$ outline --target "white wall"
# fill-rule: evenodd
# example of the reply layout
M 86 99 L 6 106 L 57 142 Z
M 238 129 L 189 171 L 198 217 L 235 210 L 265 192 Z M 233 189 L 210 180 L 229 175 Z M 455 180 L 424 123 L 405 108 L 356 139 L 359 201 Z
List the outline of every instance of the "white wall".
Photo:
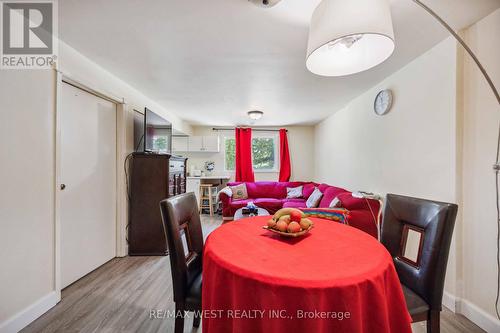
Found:
M 344 108 L 317 125 L 315 134 L 316 156 L 315 163 L 317 180 L 352 189 L 368 190 L 384 194 L 390 192 L 455 202 L 455 144 L 456 126 L 455 115 L 456 47 L 454 41 L 447 39 L 402 69 L 351 102 Z M 393 108 L 390 113 L 382 117 L 374 114 L 373 105 L 376 94 L 382 89 L 392 89 L 395 99 Z
M 0 70 L 0 143 L 1 147 L 0 200 L 0 251 L 4 254 L 0 260 L 0 332 L 10 332 L 18 330 L 55 304 L 59 298 L 59 291 L 55 289 L 54 235 L 55 229 L 54 210 L 55 180 L 55 70 Z M 127 104 L 126 110 L 130 114 L 134 108 L 141 110 L 146 106 L 170 120 L 176 129 L 185 133 L 191 133 L 191 126 L 147 97 L 143 93 L 132 87 L 133 83 L 125 82 L 99 66 L 69 46 L 61 42 L 59 46 L 58 69 L 72 78 L 92 88 L 125 100 Z M 127 144 L 129 151 L 133 145 L 132 117 L 127 122 L 129 142 Z
M 100 67 L 82 54 L 67 44 L 61 41 L 59 44 L 59 58 L 58 69 L 72 78 L 92 88 L 120 98 L 124 98 L 130 112 L 135 108 L 141 112 L 147 107 L 167 119 L 171 122 L 175 130 L 185 133 L 191 133 L 191 126 L 180 118 L 173 112 L 164 108 L 157 103 L 146 96 L 140 91 L 133 87 L 134 82 L 126 82 L 115 76 L 104 68 Z
M 457 202 L 457 153 L 456 90 L 456 43 L 451 38 L 442 42 L 403 68 L 352 101 L 345 107 L 316 126 L 315 137 L 315 175 L 316 181 L 324 182 L 353 190 L 364 190 L 382 194 L 393 193 L 449 202 Z M 377 93 L 384 89 L 391 89 L 394 94 L 394 102 L 392 110 L 386 116 L 376 116 L 373 110 L 373 104 Z M 446 290 L 455 295 L 456 267 L 456 247 L 452 244 L 446 280 Z
M 301 180 L 305 181 L 312 180 L 314 173 L 314 126 L 291 126 L 287 127 L 288 133 L 289 149 L 291 158 L 292 170 L 292 180 Z M 199 169 L 203 170 L 205 161 L 215 161 L 215 167 L 213 174 L 231 176 L 231 180 L 234 180 L 234 172 L 227 172 L 224 168 L 224 137 L 234 137 L 234 133 L 230 131 L 213 132 L 212 127 L 202 126 L 197 126 L 193 128 L 193 135 L 219 135 L 221 149 L 219 153 L 186 153 L 182 155 L 188 157 L 188 170 L 190 170 L 190 166 L 194 165 Z M 256 181 L 278 181 L 279 172 L 256 172 L 255 177 Z M 278 133 L 269 132 L 269 133 L 278 135 Z
M 24 70 L 20 71 L 2 70 L 0 74 L 0 154 L 1 158 L 0 189 L 0 250 L 2 254 L 0 261 L 0 331 L 4 329 L 7 319 L 36 302 L 48 296 L 54 305 L 57 297 L 53 294 L 54 288 L 54 150 L 54 73 L 50 70 Z
M 462 253 L 463 257 L 461 277 L 463 288 L 463 306 L 467 312 L 471 307 L 477 307 L 488 315 L 493 323 L 495 314 L 494 308 L 497 279 L 496 264 L 496 233 L 495 179 L 492 167 L 495 160 L 497 136 L 500 119 L 500 107 L 485 80 L 469 57 L 465 56 L 463 79 L 463 169 L 463 237 Z M 496 85 L 500 90 L 500 45 L 499 41 L 500 23 L 500 9 L 466 30 L 464 37 L 475 52 L 489 73 Z M 477 318 L 486 322 L 489 318 Z M 496 329 L 500 330 L 500 326 L 497 321 Z

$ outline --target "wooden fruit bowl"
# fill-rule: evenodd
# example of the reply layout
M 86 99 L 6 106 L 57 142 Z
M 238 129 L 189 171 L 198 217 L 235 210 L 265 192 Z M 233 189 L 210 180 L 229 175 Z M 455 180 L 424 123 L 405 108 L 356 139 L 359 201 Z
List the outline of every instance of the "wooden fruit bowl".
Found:
M 262 228 L 277 234 L 284 237 L 300 237 L 304 235 L 310 231 L 314 226 L 314 224 L 311 224 L 308 229 L 295 233 L 282 232 L 278 230 L 271 228 L 267 226 L 263 226 Z

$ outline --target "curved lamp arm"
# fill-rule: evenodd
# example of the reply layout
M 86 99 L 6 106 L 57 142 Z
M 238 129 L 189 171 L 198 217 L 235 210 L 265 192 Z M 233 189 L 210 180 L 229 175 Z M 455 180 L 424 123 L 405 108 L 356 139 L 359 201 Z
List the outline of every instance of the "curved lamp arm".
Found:
M 460 36 L 438 15 L 431 9 L 419 0 L 411 0 L 414 2 L 425 10 L 437 20 L 440 24 L 446 28 L 468 53 L 477 65 L 493 92 L 497 100 L 497 103 L 500 104 L 500 96 L 492 80 L 475 54 Z M 500 240 L 500 207 L 499 180 L 498 178 L 500 170 L 499 158 L 500 156 L 500 126 L 499 128 L 496 156 L 496 161 L 493 167 L 495 171 L 496 185 L 496 199 L 497 221 L 497 285 L 495 305 L 496 315 L 500 320 L 500 312 L 498 307 L 500 295 L 500 247 L 498 247 L 498 243 Z
M 492 80 L 479 60 L 475 54 L 465 42 L 452 27 L 448 24 L 436 13 L 430 8 L 419 0 L 411 0 L 414 2 L 425 10 L 439 22 L 442 26 L 446 28 L 461 45 L 467 52 L 471 57 L 479 68 L 481 72 L 485 78 L 493 92 L 497 100 L 497 103 L 500 104 L 500 95 L 494 84 Z

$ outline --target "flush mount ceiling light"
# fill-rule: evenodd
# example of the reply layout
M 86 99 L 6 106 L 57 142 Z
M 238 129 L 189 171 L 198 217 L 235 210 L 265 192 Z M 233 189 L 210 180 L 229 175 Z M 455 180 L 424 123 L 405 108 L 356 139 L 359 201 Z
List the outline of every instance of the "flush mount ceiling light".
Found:
M 248 115 L 250 119 L 254 120 L 258 120 L 262 118 L 264 113 L 261 111 L 253 110 L 255 111 L 251 111 L 247 112 Z
M 247 0 L 250 2 L 260 7 L 267 7 L 267 8 L 275 6 L 275 5 L 281 1 L 282 0 Z
M 336 0 L 323 0 L 318 6 L 314 12 L 311 20 L 306 65 L 310 72 L 323 76 L 343 76 L 361 72 L 369 69 L 381 63 L 391 56 L 395 47 L 392 19 L 388 0 L 358 0 L 354 1 Z

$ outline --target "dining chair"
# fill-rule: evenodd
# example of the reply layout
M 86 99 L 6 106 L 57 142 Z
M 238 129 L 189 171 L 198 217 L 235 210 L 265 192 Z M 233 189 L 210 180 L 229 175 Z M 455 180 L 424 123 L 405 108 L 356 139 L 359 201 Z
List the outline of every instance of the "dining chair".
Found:
M 187 311 L 194 311 L 194 316 L 193 327 L 199 327 L 201 319 L 200 315 L 201 311 L 202 270 L 203 238 L 201 225 L 197 201 L 194 193 L 186 193 L 161 201 L 160 205 L 164 228 L 169 249 L 170 262 L 173 285 L 173 296 L 175 304 L 175 311 L 176 315 L 175 324 L 175 333 L 183 332 L 184 325 L 184 313 Z M 182 313 L 183 315 L 179 317 L 178 313 Z
M 392 194 L 387 194 L 383 220 L 381 241 L 393 258 L 396 269 L 401 283 L 407 306 L 413 322 L 427 321 L 427 333 L 440 333 L 440 313 L 442 309 L 442 302 L 446 270 L 449 252 L 458 206 L 453 204 L 420 199 Z

